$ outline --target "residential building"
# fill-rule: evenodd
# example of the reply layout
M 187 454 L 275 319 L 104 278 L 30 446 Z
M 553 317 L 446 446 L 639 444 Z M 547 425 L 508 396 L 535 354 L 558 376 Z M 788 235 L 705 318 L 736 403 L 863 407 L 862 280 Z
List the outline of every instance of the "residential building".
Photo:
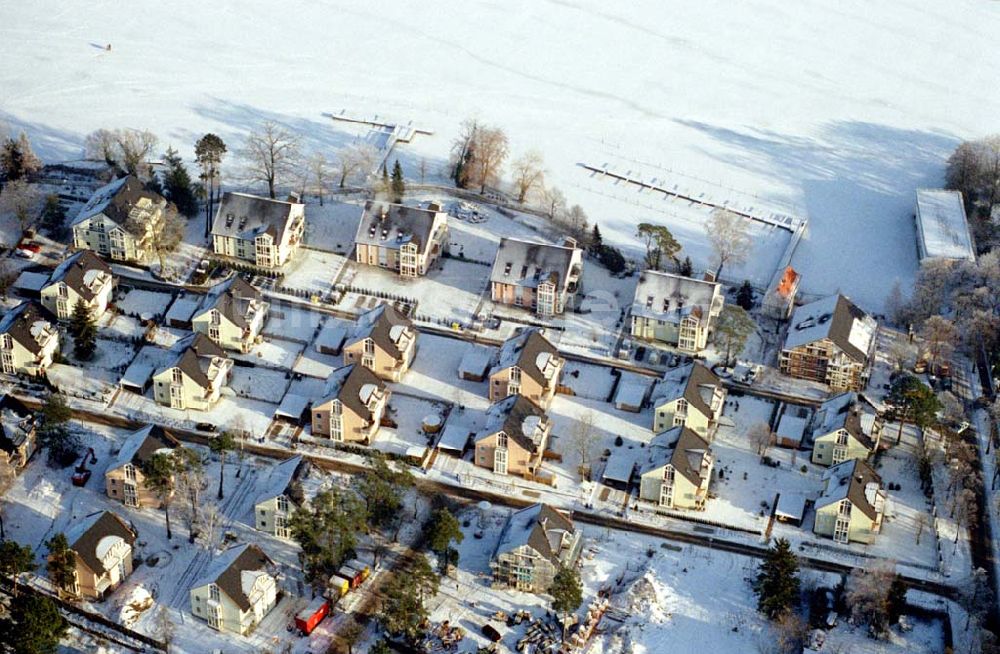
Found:
M 491 402 L 496 402 L 512 395 L 522 395 L 543 408 L 548 408 L 556 392 L 565 360 L 559 356 L 558 351 L 543 335 L 541 329 L 529 328 L 506 341 L 500 349 L 497 359 L 489 374 L 489 398 Z
M 299 247 L 305 227 L 304 204 L 293 199 L 284 201 L 236 192 L 225 192 L 213 221 L 212 232 L 214 253 L 248 261 L 261 268 L 280 268 L 290 260 Z
M 157 425 L 148 425 L 131 433 L 122 446 L 114 460 L 109 466 L 105 474 L 105 485 L 107 495 L 127 506 L 159 508 L 162 502 L 155 492 L 146 485 L 144 469 L 154 455 L 171 453 L 180 446 L 179 441 L 168 431 Z
M 269 311 L 269 303 L 265 302 L 261 293 L 236 274 L 227 280 L 213 287 L 191 318 L 192 330 L 204 334 L 213 341 L 224 348 L 246 353 L 250 351 L 257 342 Z
M 88 249 L 117 261 L 147 263 L 153 256 L 151 240 L 158 226 L 165 218 L 167 201 L 159 194 L 146 190 L 140 180 L 131 174 L 113 181 L 97 190 L 73 220 L 72 225 L 75 248 Z
M 37 423 L 34 412 L 12 395 L 6 394 L 0 398 L 0 479 L 11 479 L 26 465 L 36 448 L 36 433 Z
M 768 317 L 779 320 L 786 320 L 791 316 L 802 276 L 789 265 L 769 289 L 765 295 L 762 305 L 762 312 Z
M 448 227 L 447 214 L 438 203 L 430 203 L 425 209 L 381 202 L 367 201 L 356 233 L 355 244 L 355 255 L 358 263 L 376 266 L 397 272 L 402 277 L 416 277 L 425 275 L 433 264 L 442 254 L 447 244 Z
M 958 261 L 975 261 L 976 254 L 961 192 L 941 189 L 918 189 L 916 193 L 916 208 L 915 215 L 918 255 L 921 262 L 931 259 L 938 259 Z
M 829 537 L 839 543 L 859 542 L 867 544 L 873 543 L 881 528 L 886 499 L 880 476 L 864 460 L 852 459 L 833 466 L 824 472 L 823 479 L 824 487 L 815 505 L 816 515 L 814 523 L 814 533 Z
M 276 578 L 271 573 L 275 565 L 263 550 L 253 543 L 234 546 L 215 557 L 206 574 L 196 581 L 190 591 L 192 611 L 195 616 L 206 621 L 209 627 L 242 635 L 248 634 L 257 626 L 276 604 L 277 596 Z
M 515 512 L 508 517 L 490 561 L 494 585 L 532 593 L 546 593 L 551 585 L 555 575 L 561 567 L 573 567 L 578 560 L 582 547 L 582 533 L 576 529 L 569 517 L 547 504 L 536 504 Z
M 291 535 L 289 523 L 292 515 L 297 509 L 306 505 L 306 495 L 303 483 L 310 475 L 313 468 L 309 462 L 300 455 L 289 458 L 273 467 L 256 499 L 254 511 L 256 529 L 284 539 L 289 539 Z
M 793 377 L 824 383 L 834 392 L 853 390 L 862 391 L 866 385 L 875 350 L 877 322 L 842 295 L 835 295 L 799 307 L 794 311 L 779 361 L 780 372 Z
M 714 462 L 714 457 L 707 441 L 688 427 L 678 426 L 655 436 L 648 446 L 649 458 L 639 469 L 640 481 L 639 495 L 642 500 L 653 503 L 657 507 L 672 509 L 705 509 Z
M 813 463 L 826 466 L 835 465 L 850 459 L 859 459 L 866 460 L 878 449 L 884 420 L 870 406 L 860 400 L 855 392 L 846 392 L 824 401 L 813 416 L 811 428 L 813 447 L 811 459 Z
M 173 349 L 176 354 L 171 363 L 155 372 L 153 376 L 154 397 L 157 403 L 176 409 L 189 409 L 205 411 L 213 407 L 221 397 L 221 389 L 229 383 L 233 363 L 220 347 L 203 334 L 197 333 L 180 340 Z
M 59 349 L 59 333 L 55 325 L 56 318 L 37 303 L 30 301 L 25 301 L 10 310 L 0 318 L 0 369 L 3 373 L 21 375 L 42 376 L 52 364 Z
M 671 273 L 648 270 L 642 273 L 637 284 L 631 309 L 631 334 L 634 338 L 667 344 L 686 352 L 697 353 L 705 348 L 715 320 L 720 314 L 725 303 L 720 284 L 711 279 L 698 280 Z
M 513 395 L 492 405 L 487 411 L 485 428 L 475 437 L 475 462 L 478 466 L 489 469 L 498 474 L 507 474 L 533 478 L 538 475 L 551 430 L 551 422 L 541 408 L 523 396 Z
M 345 365 L 358 363 L 372 371 L 381 379 L 389 381 L 399 381 L 411 365 L 416 353 L 417 332 L 410 320 L 388 304 L 383 304 L 359 316 L 354 330 L 343 346 L 344 360 Z
M 41 304 L 61 321 L 69 320 L 78 302 L 90 307 L 92 317 L 96 320 L 101 318 L 111 302 L 114 281 L 111 268 L 90 250 L 81 250 L 65 260 L 52 272 L 47 283 L 40 289 Z
M 704 438 L 711 440 L 719 419 L 723 413 L 726 391 L 719 377 L 701 363 L 692 363 L 668 371 L 654 390 L 652 403 L 654 408 L 652 429 L 656 434 L 678 426 L 685 426 Z
M 504 237 L 500 241 L 490 277 L 492 302 L 528 308 L 543 317 L 560 314 L 571 305 L 577 291 L 582 273 L 582 250 L 577 245 L 575 240 L 567 237 L 562 245 L 554 245 Z
M 324 397 L 313 404 L 311 411 L 312 435 L 319 437 L 324 437 L 339 443 L 357 443 L 369 445 L 374 441 L 387 408 L 390 392 L 383 381 L 367 368 L 357 363 L 338 368 L 329 376 Z
M 70 527 L 65 535 L 70 549 L 75 555 L 75 568 L 72 585 L 62 589 L 74 596 L 101 601 L 122 584 L 132 572 L 133 550 L 137 535 L 133 527 L 118 515 L 109 511 L 101 511 L 89 515 Z

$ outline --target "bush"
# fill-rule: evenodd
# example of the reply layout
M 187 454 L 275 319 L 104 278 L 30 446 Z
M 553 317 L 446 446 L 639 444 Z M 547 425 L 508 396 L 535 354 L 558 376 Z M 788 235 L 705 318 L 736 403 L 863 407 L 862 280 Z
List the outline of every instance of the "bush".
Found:
M 618 274 L 625 271 L 626 266 L 625 259 L 620 250 L 612 246 L 606 245 L 602 245 L 597 254 L 599 262 L 613 274 Z

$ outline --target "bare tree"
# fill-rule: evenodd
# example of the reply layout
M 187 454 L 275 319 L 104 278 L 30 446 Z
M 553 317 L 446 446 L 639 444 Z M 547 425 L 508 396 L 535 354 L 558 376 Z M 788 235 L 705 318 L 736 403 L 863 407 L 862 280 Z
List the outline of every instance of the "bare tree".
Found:
M 418 163 L 418 172 L 420 184 L 424 184 L 427 170 L 427 159 L 422 157 Z
M 905 314 L 906 302 L 899 279 L 896 279 L 893 284 L 886 298 L 885 305 L 886 313 L 895 324 L 900 325 L 904 325 L 906 316 Z
M 904 339 L 900 338 L 894 340 L 891 344 L 888 351 L 888 357 L 895 371 L 900 372 L 909 368 L 913 361 L 914 357 L 913 350 Z
M 956 526 L 956 531 L 954 543 L 956 552 L 961 532 L 963 528 L 971 530 L 977 526 L 978 520 L 978 498 L 974 490 L 970 488 L 963 488 L 960 492 L 957 499 L 957 511 L 955 516 Z
M 595 449 L 600 435 L 594 428 L 595 417 L 593 412 L 588 410 L 578 417 L 574 425 L 571 436 L 574 450 L 578 454 L 580 461 L 579 471 L 582 480 L 589 478 L 591 464 Z
M 760 421 L 753 424 L 748 431 L 747 436 L 750 443 L 755 449 L 759 456 L 764 456 L 768 450 L 775 442 L 775 436 L 767 422 Z
M 895 563 L 891 561 L 881 561 L 866 568 L 855 568 L 848 577 L 845 587 L 845 602 L 851 612 L 852 619 L 857 622 L 869 624 L 877 636 L 881 637 L 887 627 L 887 622 L 890 612 L 890 591 L 896 577 Z
M 248 181 L 265 184 L 270 198 L 276 198 L 276 187 L 286 182 L 293 175 L 298 164 L 299 154 L 299 139 L 283 127 L 271 121 L 267 121 L 249 134 L 240 155 L 245 164 Z
M 0 215 L 12 215 L 16 218 L 21 229 L 26 230 L 30 228 L 39 215 L 40 205 L 42 200 L 42 196 L 35 186 L 20 179 L 7 183 L 0 192 Z
M 217 533 L 222 524 L 224 517 L 218 504 L 211 500 L 207 500 L 200 506 L 200 520 L 199 539 L 204 548 L 211 551 L 218 545 Z
M 809 625 L 803 618 L 793 611 L 786 611 L 776 620 L 771 623 L 777 654 L 797 654 L 803 650 L 809 630 Z
M 915 537 L 916 545 L 919 546 L 923 531 L 928 527 L 928 518 L 926 513 L 921 512 L 917 514 L 915 529 Z
M 459 188 L 466 188 L 469 184 L 472 171 L 472 160 L 474 155 L 475 145 L 479 130 L 478 120 L 474 118 L 468 118 L 461 124 L 459 134 L 453 142 L 451 155 L 452 177 Z
M 535 190 L 540 189 L 544 186 L 544 163 L 541 153 L 536 150 L 531 150 L 512 162 L 511 170 L 518 203 L 523 204 Z
M 183 238 L 186 222 L 174 205 L 170 204 L 162 213 L 159 218 L 150 222 L 148 226 L 148 246 L 152 252 L 159 260 L 161 275 L 166 276 L 166 258 L 177 249 Z
M 711 214 L 707 223 L 706 230 L 714 252 L 717 265 L 715 275 L 718 280 L 724 266 L 730 264 L 737 264 L 746 261 L 752 247 L 752 243 L 747 226 L 747 221 L 742 217 L 726 209 L 714 209 Z
M 504 131 L 500 128 L 480 128 L 476 133 L 474 144 L 474 152 L 471 163 L 471 171 L 470 182 L 478 184 L 482 193 L 488 185 L 496 185 L 508 154 L 508 140 Z
M 964 630 L 968 630 L 972 622 L 983 623 L 989 612 L 989 608 L 992 604 L 994 595 L 991 589 L 987 572 L 981 567 L 976 567 L 966 579 L 959 591 L 958 601 L 967 614 Z
M 4 257 L 0 259 L 0 297 L 7 299 L 8 293 L 19 275 L 19 272 L 8 257 Z M 2 496 L 2 488 L 0 488 L 0 496 Z
M 151 131 L 129 128 L 119 128 L 113 130 L 99 129 L 88 135 L 85 140 L 85 148 L 87 156 L 102 159 L 118 166 L 126 172 L 147 180 L 152 172 L 147 160 L 155 150 L 159 139 Z
M 965 408 L 963 404 L 954 393 L 950 391 L 946 391 L 938 396 L 942 406 L 941 414 L 944 421 L 950 425 L 959 425 L 967 419 Z
M 325 157 L 319 152 L 315 152 L 309 159 L 309 170 L 311 178 L 313 194 L 317 196 L 319 200 L 320 206 L 324 206 L 324 198 L 330 179 L 331 172 L 329 164 Z
M 566 208 L 566 199 L 561 190 L 555 187 L 548 187 L 543 189 L 542 196 L 545 210 L 549 219 L 553 220 Z
M 337 168 L 339 176 L 339 187 L 343 189 L 348 181 L 355 178 L 365 179 L 371 173 L 376 161 L 376 154 L 371 146 L 364 144 L 362 145 L 352 145 L 339 150 L 337 157 Z
M 165 651 L 169 654 L 171 650 L 171 644 L 175 635 L 175 625 L 171 619 L 169 606 L 164 605 L 160 605 L 157 611 L 155 625 L 156 623 L 156 634 L 158 639 L 166 645 Z
M 88 158 L 97 159 L 102 159 L 109 164 L 117 164 L 117 158 L 116 141 L 113 132 L 103 128 L 94 131 L 87 135 L 84 142 L 85 154 Z
M 929 360 L 932 366 L 938 363 L 940 359 L 946 358 L 952 353 L 958 334 L 955 324 L 946 318 L 935 314 L 926 320 L 921 331 L 921 335 L 927 347 Z

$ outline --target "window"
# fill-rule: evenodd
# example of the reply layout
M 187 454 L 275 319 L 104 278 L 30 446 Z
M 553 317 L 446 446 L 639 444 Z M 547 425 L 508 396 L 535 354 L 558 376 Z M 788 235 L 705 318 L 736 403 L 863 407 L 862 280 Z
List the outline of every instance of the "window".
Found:
M 287 497 L 282 495 L 277 498 L 277 508 L 279 512 L 287 513 L 289 509 L 289 503 Z
M 219 589 L 217 585 L 213 583 L 209 587 L 209 594 L 210 600 L 216 602 L 220 601 L 220 593 Z
M 134 481 L 136 478 L 136 471 L 134 466 L 130 462 L 123 467 L 123 471 L 126 479 Z
M 174 368 L 172 371 L 172 383 L 177 384 L 183 384 L 183 376 L 182 371 L 178 368 Z

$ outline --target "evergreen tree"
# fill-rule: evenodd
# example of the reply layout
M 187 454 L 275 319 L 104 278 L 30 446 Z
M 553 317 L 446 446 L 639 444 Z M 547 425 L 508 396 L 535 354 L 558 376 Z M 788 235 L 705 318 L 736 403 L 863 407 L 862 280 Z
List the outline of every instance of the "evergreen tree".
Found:
M 405 191 L 405 185 L 402 168 L 397 158 L 394 164 L 391 178 L 390 187 L 393 202 L 398 204 L 402 202 Z
M 392 650 L 393 651 L 385 639 L 380 639 L 372 644 L 369 650 L 369 654 L 392 654 Z
M 64 396 L 58 393 L 52 393 L 46 399 L 41 411 L 42 417 L 42 423 L 38 431 L 38 445 L 47 449 L 49 464 L 68 465 L 76 460 L 79 442 L 76 436 L 68 427 L 68 422 L 72 416 L 72 412 L 65 400 Z
M 743 349 L 749 336 L 756 331 L 757 325 L 748 313 L 738 305 L 725 305 L 716 323 L 714 341 L 725 347 L 725 357 L 723 362 L 726 366 L 731 365 L 732 358 L 740 353 Z
M 365 504 L 366 523 L 373 528 L 382 529 L 398 524 L 401 518 L 402 499 L 406 491 L 413 483 L 412 476 L 405 470 L 397 471 L 390 467 L 381 453 L 375 452 L 371 455 L 369 467 L 359 476 L 355 477 L 355 488 Z
M 356 545 L 356 534 L 364 528 L 364 510 L 355 496 L 348 492 L 333 489 L 318 493 L 308 507 L 301 507 L 294 512 L 289 523 L 292 537 L 301 547 L 299 559 L 307 580 L 317 587 L 327 584 L 328 577 L 336 571 Z
M 32 150 L 26 134 L 22 131 L 17 139 L 11 138 L 6 139 L 0 147 L 0 180 L 13 181 L 25 178 L 41 169 L 42 164 Z
M 437 592 L 438 579 L 431 569 L 424 556 L 418 555 L 414 562 L 402 572 L 393 576 L 383 589 L 383 602 L 379 616 L 379 620 L 383 627 L 391 634 L 404 637 L 413 643 L 421 634 L 421 626 L 429 616 L 424 604 L 425 598 Z
M 34 570 L 34 553 L 30 547 L 20 545 L 14 541 L 7 540 L 0 542 L 0 575 L 11 580 L 13 585 L 13 594 L 16 598 L 18 594 L 17 578 L 20 574 Z
M 161 451 L 154 454 L 144 462 L 142 469 L 145 486 L 158 498 L 165 513 L 166 531 L 166 536 L 168 540 L 172 539 L 172 534 L 169 509 L 173 497 L 177 479 L 177 463 L 174 453 Z
M 626 262 L 624 257 L 619 249 L 609 245 L 603 245 L 598 252 L 598 258 L 601 264 L 614 274 L 619 274 L 625 271 L 626 266 Z
M 736 300 L 737 304 L 745 310 L 749 311 L 753 308 L 754 300 L 754 292 L 751 284 L 749 280 L 745 280 L 737 292 Z
M 167 149 L 164 159 L 167 169 L 164 175 L 163 185 L 166 198 L 173 202 L 180 213 L 187 217 L 192 217 L 197 214 L 198 204 L 191 178 L 179 154 L 172 147 Z
M 213 218 L 214 206 L 219 190 L 219 183 L 221 162 L 226 152 L 226 146 L 220 137 L 209 132 L 195 143 L 195 154 L 196 160 L 201 170 L 200 176 L 206 201 L 205 206 L 206 221 L 205 236 L 209 236 Z
M 591 254 L 597 255 L 600 253 L 603 246 L 603 239 L 597 223 L 595 223 L 592 228 L 589 245 L 589 250 Z
M 889 588 L 887 599 L 887 615 L 888 625 L 896 624 L 901 616 L 905 608 L 907 591 L 907 586 L 900 575 L 896 573 Z
M 679 268 L 679 273 L 683 276 L 691 278 L 693 274 L 693 266 L 690 257 L 686 256 Z
M 937 419 L 937 413 L 942 409 L 942 405 L 933 390 L 914 376 L 908 373 L 897 376 L 891 384 L 889 392 L 885 399 L 885 403 L 894 410 L 895 416 L 900 425 L 896 443 L 900 442 L 904 424 L 909 421 L 924 429 L 934 424 Z
M 49 233 L 55 239 L 60 239 L 64 237 L 67 231 L 65 222 L 66 218 L 66 211 L 62 206 L 56 194 L 50 194 L 46 196 L 41 215 L 41 224 Z
M 428 525 L 426 535 L 429 549 L 440 556 L 442 572 L 447 571 L 448 566 L 457 562 L 457 551 L 451 547 L 451 542 L 461 543 L 464 538 L 459 522 L 447 508 L 443 507 L 434 512 Z
M 76 562 L 76 556 L 74 551 L 70 549 L 66 536 L 61 532 L 55 535 L 45 544 L 49 551 L 49 555 L 46 568 L 49 579 L 59 591 L 72 592 Z
M 96 349 L 97 328 L 90 305 L 79 299 L 74 306 L 68 330 L 74 339 L 74 353 L 76 358 L 81 361 L 90 361 L 94 356 Z
M 236 449 L 236 441 L 233 435 L 228 431 L 224 431 L 210 440 L 209 445 L 210 450 L 221 458 L 218 493 L 216 497 L 220 500 L 224 499 L 224 493 L 223 489 L 224 479 L 224 470 L 228 453 Z
M 765 559 L 761 562 L 755 588 L 758 598 L 758 609 L 772 620 L 792 608 L 798 599 L 800 588 L 800 581 L 798 576 L 799 566 L 798 560 L 792 551 L 788 540 L 780 537 L 768 552 Z
M 28 595 L 11 604 L 9 614 L 0 620 L 0 641 L 5 647 L 4 651 L 12 651 L 17 654 L 53 654 L 58 651 L 60 642 L 67 630 L 67 624 L 54 601 L 48 597 L 35 595 Z
M 579 608 L 582 602 L 582 586 L 579 574 L 575 569 L 564 566 L 560 566 L 547 592 L 552 596 L 552 608 L 557 614 L 561 614 L 564 618 L 568 616 Z M 565 640 L 565 628 L 563 634 Z
M 385 161 L 383 163 L 381 174 L 380 192 L 384 194 L 389 194 L 391 190 L 391 186 L 390 179 L 387 167 Z

